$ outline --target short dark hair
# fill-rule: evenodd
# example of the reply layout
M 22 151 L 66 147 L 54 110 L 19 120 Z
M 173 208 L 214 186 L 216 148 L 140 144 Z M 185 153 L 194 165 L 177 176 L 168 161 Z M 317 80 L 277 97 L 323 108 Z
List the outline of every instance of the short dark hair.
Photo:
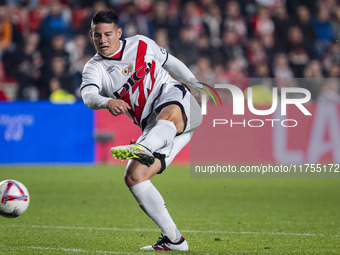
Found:
M 93 17 L 91 22 L 91 26 L 92 26 L 99 23 L 114 23 L 117 27 L 118 25 L 119 19 L 117 14 L 114 12 L 110 10 L 103 10 L 95 13 Z

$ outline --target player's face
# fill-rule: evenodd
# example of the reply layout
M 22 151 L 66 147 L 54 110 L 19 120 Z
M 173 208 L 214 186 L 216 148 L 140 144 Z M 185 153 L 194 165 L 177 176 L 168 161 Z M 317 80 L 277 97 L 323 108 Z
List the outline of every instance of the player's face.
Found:
M 117 28 L 113 23 L 99 23 L 92 26 L 92 29 L 90 34 L 97 52 L 98 52 L 103 55 L 108 56 L 114 53 L 119 49 L 120 45 L 120 38 L 122 34 L 122 30 L 121 28 Z

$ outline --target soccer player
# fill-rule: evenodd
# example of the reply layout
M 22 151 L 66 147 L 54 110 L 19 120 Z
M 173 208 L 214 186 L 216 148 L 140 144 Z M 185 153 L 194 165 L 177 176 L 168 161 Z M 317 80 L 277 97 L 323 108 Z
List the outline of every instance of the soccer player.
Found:
M 97 52 L 93 58 L 86 63 L 83 72 L 83 78 L 81 86 L 81 94 L 85 105 L 92 109 L 108 109 L 112 115 L 127 114 L 142 130 L 142 134 L 135 144 L 111 148 L 111 154 L 116 158 L 128 161 L 124 177 L 125 182 L 131 192 L 144 212 L 158 225 L 162 232 L 162 236 L 156 244 L 140 248 L 144 250 L 188 250 L 188 244 L 177 228 L 167 209 L 160 193 L 153 185 L 150 180 L 155 174 L 163 172 L 177 154 L 190 140 L 194 129 L 201 125 L 202 119 L 199 105 L 184 83 L 195 86 L 199 86 L 197 80 L 188 68 L 180 61 L 150 39 L 140 35 L 133 36 L 125 39 L 121 39 L 122 29 L 118 27 L 118 17 L 114 12 L 106 10 L 97 12 L 92 19 L 90 34 Z

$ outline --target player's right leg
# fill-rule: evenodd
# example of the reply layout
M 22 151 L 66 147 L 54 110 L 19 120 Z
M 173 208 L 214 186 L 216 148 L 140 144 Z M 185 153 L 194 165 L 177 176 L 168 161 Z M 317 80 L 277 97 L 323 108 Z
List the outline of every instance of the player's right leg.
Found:
M 131 192 L 144 212 L 156 223 L 161 230 L 164 236 L 154 245 L 150 245 L 142 248 L 144 250 L 188 250 L 188 244 L 178 230 L 167 209 L 164 200 L 158 190 L 153 185 L 150 180 L 161 168 L 161 163 L 159 159 L 156 159 L 154 164 L 148 167 L 135 160 L 130 160 L 128 163 L 125 174 L 124 179 Z

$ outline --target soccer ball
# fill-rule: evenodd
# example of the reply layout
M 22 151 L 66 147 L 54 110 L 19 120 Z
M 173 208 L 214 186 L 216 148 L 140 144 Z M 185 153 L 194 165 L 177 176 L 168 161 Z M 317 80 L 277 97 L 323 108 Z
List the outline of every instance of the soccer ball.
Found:
M 0 215 L 11 218 L 17 217 L 24 213 L 28 207 L 30 199 L 29 194 L 27 189 L 21 182 L 14 180 L 5 180 L 0 183 Z

